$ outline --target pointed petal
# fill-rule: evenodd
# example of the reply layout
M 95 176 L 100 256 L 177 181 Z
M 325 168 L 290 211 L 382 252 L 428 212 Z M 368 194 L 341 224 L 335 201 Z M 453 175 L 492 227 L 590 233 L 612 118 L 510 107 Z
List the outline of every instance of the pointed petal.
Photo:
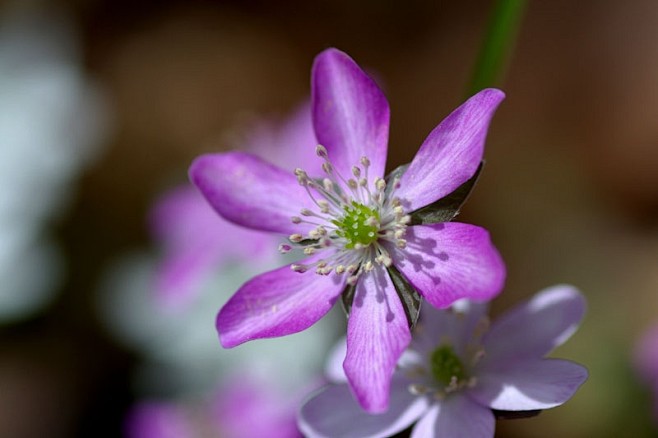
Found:
M 486 351 L 486 355 L 481 365 L 491 364 L 495 365 L 501 362 L 511 362 L 528 359 L 539 359 L 567 340 L 575 331 L 584 315 L 586 304 L 584 297 L 576 288 L 566 285 L 559 285 L 541 291 L 531 299 L 507 312 L 494 322 L 489 331 L 483 336 L 483 345 Z
M 460 394 L 454 394 L 439 402 L 434 404 L 430 410 L 419 421 L 412 430 L 411 438 L 442 437 L 477 438 L 493 438 L 495 429 L 495 419 L 491 410 Z
M 352 177 L 351 167 L 359 164 L 362 156 L 367 156 L 371 162 L 369 173 L 371 178 L 384 176 L 387 148 L 390 113 L 388 103 L 383 93 L 375 83 L 347 54 L 332 48 L 324 51 L 316 57 L 312 72 L 312 101 L 313 121 L 317 139 L 327 150 L 331 161 L 339 172 L 345 177 Z
M 486 135 L 490 121 L 498 104 L 504 99 L 504 93 L 495 89 L 485 89 L 472 97 L 455 110 L 432 131 L 422 145 L 401 179 L 401 186 L 396 193 L 402 200 L 406 211 L 410 212 L 427 205 L 451 193 L 474 174 L 482 160 Z
M 588 372 L 583 366 L 566 360 L 556 359 L 541 359 L 511 364 L 497 368 L 482 369 L 478 374 L 476 386 L 468 391 L 470 395 L 479 402 L 494 409 L 514 411 L 545 409 L 555 407 L 564 403 L 573 396 L 577 389 L 584 383 L 588 376 Z
M 397 362 L 405 348 L 409 345 L 411 337 L 405 313 L 389 276 L 381 265 L 377 265 L 375 269 L 369 273 L 363 274 L 359 281 L 348 322 L 347 341 L 347 353 L 344 363 L 344 368 L 350 384 L 361 406 L 370 413 L 384 412 L 388 404 L 390 382 Z
M 407 390 L 408 382 L 404 381 L 395 381 L 391 386 L 390 405 L 388 411 L 382 414 L 372 415 L 362 410 L 352 395 L 347 384 L 332 385 L 320 391 L 306 402 L 301 408 L 298 420 L 298 424 L 301 431 L 307 437 L 347 438 L 386 437 L 391 436 L 405 429 L 424 413 L 428 406 L 428 398 L 414 396 Z
M 418 291 L 435 307 L 444 308 L 461 298 L 480 300 L 491 299 L 502 290 L 506 272 L 502 258 L 491 242 L 487 231 L 479 227 L 460 223 L 450 222 L 430 225 L 420 225 L 409 227 L 406 235 L 407 245 L 405 249 L 389 248 L 395 265 Z
M 283 234 L 306 233 L 311 227 L 304 224 L 293 224 L 290 217 L 299 215 L 300 209 L 314 207 L 304 188 L 300 186 L 292 172 L 285 171 L 253 155 L 241 152 L 202 155 L 193 161 L 189 171 L 191 181 L 196 185 L 215 210 L 226 219 L 240 225 L 259 230 L 283 233 Z
M 221 343 L 226 348 L 230 348 L 250 340 L 282 336 L 305 330 L 316 322 L 330 310 L 338 296 L 344 288 L 344 278 L 334 275 L 324 276 L 316 274 L 313 270 L 302 273 L 292 271 L 288 265 L 255 277 L 243 285 L 221 309 L 216 321 Z M 306 259 L 300 263 L 310 263 L 313 259 Z

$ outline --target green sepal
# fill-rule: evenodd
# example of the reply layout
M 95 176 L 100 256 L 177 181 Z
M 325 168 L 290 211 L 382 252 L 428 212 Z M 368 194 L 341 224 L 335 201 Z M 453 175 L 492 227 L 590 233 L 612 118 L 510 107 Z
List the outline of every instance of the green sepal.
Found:
M 416 289 L 412 286 L 409 283 L 397 269 L 395 266 L 391 265 L 387 269 L 401 302 L 405 312 L 410 330 L 413 330 L 418 320 L 421 306 L 422 298 Z
M 347 317 L 349 317 L 355 294 L 356 290 L 356 285 L 347 285 L 341 294 L 341 304 L 344 311 Z
M 473 176 L 448 195 L 440 199 L 435 202 L 410 213 L 411 221 L 409 225 L 425 225 L 451 221 L 458 215 L 461 207 L 465 202 L 472 191 L 479 177 L 485 161 L 482 161 Z

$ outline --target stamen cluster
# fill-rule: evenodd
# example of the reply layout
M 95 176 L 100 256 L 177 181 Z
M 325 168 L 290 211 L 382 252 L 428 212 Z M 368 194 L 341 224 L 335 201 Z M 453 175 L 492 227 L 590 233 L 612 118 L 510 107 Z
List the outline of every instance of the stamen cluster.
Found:
M 393 261 L 384 244 L 388 242 L 399 248 L 405 248 L 407 243 L 404 238 L 410 218 L 403 210 L 401 200 L 393 195 L 401 185 L 398 176 L 389 185 L 382 177 L 369 178 L 370 160 L 365 156 L 360 159 L 359 165 L 352 166 L 352 176 L 346 179 L 330 162 L 325 146 L 317 145 L 316 154 L 324 160 L 322 167 L 325 177 L 317 180 L 310 178 L 304 170 L 297 168 L 294 172 L 300 185 L 304 187 L 317 209 L 302 208 L 299 215 L 291 218 L 293 224 L 311 224 L 315 227 L 305 235 L 296 233 L 289 236 L 290 243 L 281 244 L 278 249 L 284 253 L 297 249 L 310 256 L 324 250 L 328 255 L 311 264 L 292 264 L 290 268 L 297 272 L 305 272 L 314 267 L 317 274 L 328 275 L 333 272 L 339 275 L 348 274 L 347 284 L 355 284 L 359 276 L 374 269 L 375 263 L 389 267 Z
M 444 337 L 440 345 L 426 355 L 426 363 L 402 367 L 408 378 L 419 381 L 408 386 L 408 391 L 414 395 L 428 394 L 439 400 L 444 398 L 448 395 L 464 388 L 472 388 L 476 386 L 478 380 L 472 373 L 473 368 L 484 356 L 485 352 L 479 341 L 482 335 L 488 329 L 489 321 L 485 316 L 479 321 L 472 338 L 461 355 L 456 351 L 450 338 Z M 423 327 L 420 323 L 416 328 L 416 332 L 422 336 Z

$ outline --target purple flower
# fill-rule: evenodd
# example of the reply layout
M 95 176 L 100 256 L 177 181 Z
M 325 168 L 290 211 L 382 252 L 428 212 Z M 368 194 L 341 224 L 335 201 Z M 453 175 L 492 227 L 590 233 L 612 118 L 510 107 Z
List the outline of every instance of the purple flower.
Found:
M 183 401 L 147 401 L 137 404 L 131 411 L 126 422 L 126 435 L 130 438 L 196 438 L 201 436 L 223 438 L 257 438 L 265 436 L 275 438 L 296 438 L 301 437 L 295 422 L 295 397 L 285 396 L 266 383 L 245 375 L 233 376 L 229 384 L 222 386 L 211 400 Z
M 171 190 L 159 199 L 150 213 L 149 224 L 155 239 L 162 247 L 164 256 L 157 269 L 154 288 L 162 304 L 169 309 L 179 310 L 195 298 L 201 286 L 213 272 L 231 263 L 249 260 L 252 265 L 261 263 L 271 267 L 279 257 L 275 249 L 279 239 L 272 235 L 238 226 L 219 217 L 208 203 L 193 186 L 185 185 Z M 280 165 L 292 170 L 295 165 L 315 166 L 320 170 L 312 150 L 316 142 L 311 121 L 310 105 L 306 103 L 298 108 L 290 118 L 280 123 L 272 120 L 251 123 L 237 142 L 240 147 L 257 155 L 275 157 Z
M 487 300 L 501 291 L 505 275 L 503 262 L 484 228 L 458 223 L 436 223 L 414 219 L 414 213 L 451 194 L 476 173 L 482 159 L 485 136 L 493 112 L 504 96 L 501 91 L 490 89 L 480 92 L 457 109 L 431 132 L 409 166 L 384 179 L 389 123 L 389 106 L 382 92 L 348 55 L 331 48 L 317 56 L 312 71 L 312 117 L 317 139 L 322 145 L 315 148 L 324 172 L 318 173 L 296 169 L 294 175 L 253 155 L 240 152 L 205 155 L 194 160 L 189 175 L 217 212 L 227 219 L 246 227 L 288 235 L 290 242 L 279 245 L 282 252 L 300 250 L 308 258 L 256 277 L 244 284 L 220 311 L 216 323 L 222 345 L 228 348 L 253 339 L 282 336 L 307 329 L 329 311 L 340 294 L 350 312 L 347 330 L 347 355 L 343 366 L 361 406 L 374 413 L 387 410 L 390 381 L 396 362 L 411 340 L 410 327 L 415 321 L 408 294 L 398 291 L 409 284 L 434 306 L 444 308 L 460 298 Z
M 641 379 L 648 385 L 654 396 L 654 419 L 658 422 L 658 324 L 655 324 L 647 330 L 637 343 L 635 347 L 634 358 L 634 366 Z
M 390 409 L 382 415 L 371 415 L 359 409 L 346 384 L 332 385 L 320 391 L 302 407 L 297 420 L 301 430 L 307 437 L 382 437 L 394 434 L 416 422 L 411 437 L 494 437 L 494 411 L 530 411 L 551 408 L 566 402 L 587 378 L 587 369 L 567 360 L 542 358 L 574 333 L 585 312 L 585 300 L 577 290 L 569 286 L 556 286 L 538 293 L 531 299 L 506 313 L 487 330 L 486 305 L 459 301 L 453 309 L 441 311 L 425 306 L 409 350 L 403 355 L 392 383 Z M 329 363 L 329 375 L 335 379 L 340 377 L 340 368 L 336 366 L 338 359 L 334 356 Z M 338 349 L 334 355 L 345 354 Z

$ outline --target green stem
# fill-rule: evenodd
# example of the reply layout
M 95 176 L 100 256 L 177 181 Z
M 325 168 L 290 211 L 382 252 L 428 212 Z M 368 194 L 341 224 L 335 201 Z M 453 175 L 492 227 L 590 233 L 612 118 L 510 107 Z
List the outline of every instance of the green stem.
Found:
M 484 42 L 478 57 L 471 82 L 468 88 L 468 96 L 472 95 L 485 88 L 497 85 L 502 75 L 502 71 L 510 54 L 514 41 L 516 37 L 526 2 L 525 0 L 497 0 L 494 6 L 493 13 L 486 33 Z

